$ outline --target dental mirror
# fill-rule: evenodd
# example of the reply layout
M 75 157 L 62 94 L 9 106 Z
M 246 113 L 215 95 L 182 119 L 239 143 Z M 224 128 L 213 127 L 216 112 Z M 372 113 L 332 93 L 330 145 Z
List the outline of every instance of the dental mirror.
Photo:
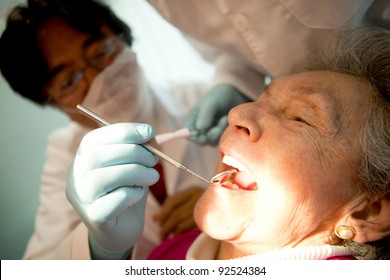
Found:
M 228 174 L 238 173 L 237 172 L 237 170 L 233 169 L 229 170 L 227 170 L 223 172 L 216 174 L 213 178 L 212 176 L 211 182 L 214 183 L 220 182 L 222 177 L 223 177 Z

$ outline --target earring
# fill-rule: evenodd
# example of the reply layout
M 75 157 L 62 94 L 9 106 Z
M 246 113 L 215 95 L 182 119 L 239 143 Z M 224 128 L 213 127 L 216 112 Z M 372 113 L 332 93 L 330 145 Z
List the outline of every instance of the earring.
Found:
M 340 225 L 335 228 L 334 233 L 340 238 L 346 240 L 351 239 L 355 236 L 356 232 L 354 228 L 350 226 L 342 225 Z

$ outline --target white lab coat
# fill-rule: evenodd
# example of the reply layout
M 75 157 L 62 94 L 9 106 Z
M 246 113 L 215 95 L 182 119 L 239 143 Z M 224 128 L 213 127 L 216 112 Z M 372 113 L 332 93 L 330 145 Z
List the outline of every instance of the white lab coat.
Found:
M 87 229 L 65 196 L 65 192 L 68 169 L 74 158 L 77 149 L 82 138 L 89 130 L 72 121 L 69 125 L 54 132 L 50 135 L 46 155 L 46 161 L 44 167 L 40 192 L 40 205 L 36 217 L 34 233 L 29 242 L 24 255 L 23 259 L 90 259 L 88 243 L 88 233 Z M 146 122 L 155 125 L 156 133 L 170 132 L 176 129 L 182 128 L 182 122 L 186 114 L 200 96 L 205 91 L 202 86 L 190 85 L 186 87 L 176 87 L 176 90 L 160 92 L 158 98 L 152 93 L 148 102 L 152 102 L 154 107 L 153 114 L 142 114 L 143 106 L 139 106 L 140 99 L 135 99 L 133 107 L 127 109 L 140 117 L 135 119 L 136 122 Z M 215 168 L 217 159 L 217 148 L 209 146 L 199 146 L 187 140 L 183 139 L 165 143 L 159 149 L 181 162 L 187 167 L 207 178 L 211 178 Z M 160 243 L 159 232 L 159 225 L 152 220 L 152 216 L 160 211 L 161 207 L 153 196 L 149 194 L 146 207 L 144 232 L 141 239 L 134 249 L 133 258 L 138 259 L 145 259 L 153 248 Z M 206 187 L 205 183 L 163 161 L 168 196 L 191 186 L 196 185 Z M 164 106 L 159 100 L 169 100 L 175 111 Z M 144 97 L 141 102 L 146 102 Z
M 275 78 L 288 74 L 298 62 L 302 62 L 319 47 L 322 43 L 335 29 L 359 25 L 363 16 L 374 0 L 321 0 L 317 1 L 309 0 L 189 0 L 149 0 L 150 4 L 166 19 L 184 33 L 190 37 L 209 46 L 198 45 L 200 52 L 214 60 L 217 67 L 214 83 L 228 83 L 233 85 L 249 97 L 256 99 L 263 89 L 264 83 L 264 74 Z M 210 46 L 213 47 L 213 53 L 209 51 Z

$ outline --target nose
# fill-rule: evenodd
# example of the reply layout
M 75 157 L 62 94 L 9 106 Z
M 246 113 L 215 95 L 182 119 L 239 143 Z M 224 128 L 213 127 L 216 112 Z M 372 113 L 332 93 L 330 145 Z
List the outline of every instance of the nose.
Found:
M 258 141 L 261 135 L 261 130 L 259 125 L 256 119 L 256 113 L 259 109 L 255 102 L 248 103 L 242 104 L 234 108 L 229 112 L 228 119 L 230 129 L 249 139 L 249 141 L 254 142 Z

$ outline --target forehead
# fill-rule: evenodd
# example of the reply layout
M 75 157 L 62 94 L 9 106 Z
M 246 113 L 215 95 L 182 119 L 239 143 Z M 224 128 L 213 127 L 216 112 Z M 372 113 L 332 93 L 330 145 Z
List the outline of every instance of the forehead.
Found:
M 358 108 L 367 107 L 370 96 L 370 89 L 368 83 L 357 77 L 350 75 L 341 73 L 321 71 L 314 71 L 310 72 L 305 72 L 277 79 L 270 84 L 266 91 L 272 95 L 276 96 L 281 95 L 294 99 L 309 99 L 329 106 L 331 105 L 339 110 L 347 110 L 349 108 Z
M 63 20 L 59 18 L 53 18 L 45 22 L 40 29 L 40 31 L 37 38 L 39 46 L 43 54 L 46 59 L 50 60 L 62 55 L 68 55 L 73 52 L 77 52 L 78 49 L 82 48 L 84 41 L 88 39 L 88 35 L 84 33 L 79 31 L 68 24 Z
M 53 18 L 46 21 L 40 28 L 37 38 L 38 44 L 44 57 L 50 68 L 54 67 L 62 63 L 83 57 L 85 50 L 94 42 L 104 36 L 114 34 L 107 26 L 102 25 L 99 34 L 88 34 L 77 29 L 60 18 Z

